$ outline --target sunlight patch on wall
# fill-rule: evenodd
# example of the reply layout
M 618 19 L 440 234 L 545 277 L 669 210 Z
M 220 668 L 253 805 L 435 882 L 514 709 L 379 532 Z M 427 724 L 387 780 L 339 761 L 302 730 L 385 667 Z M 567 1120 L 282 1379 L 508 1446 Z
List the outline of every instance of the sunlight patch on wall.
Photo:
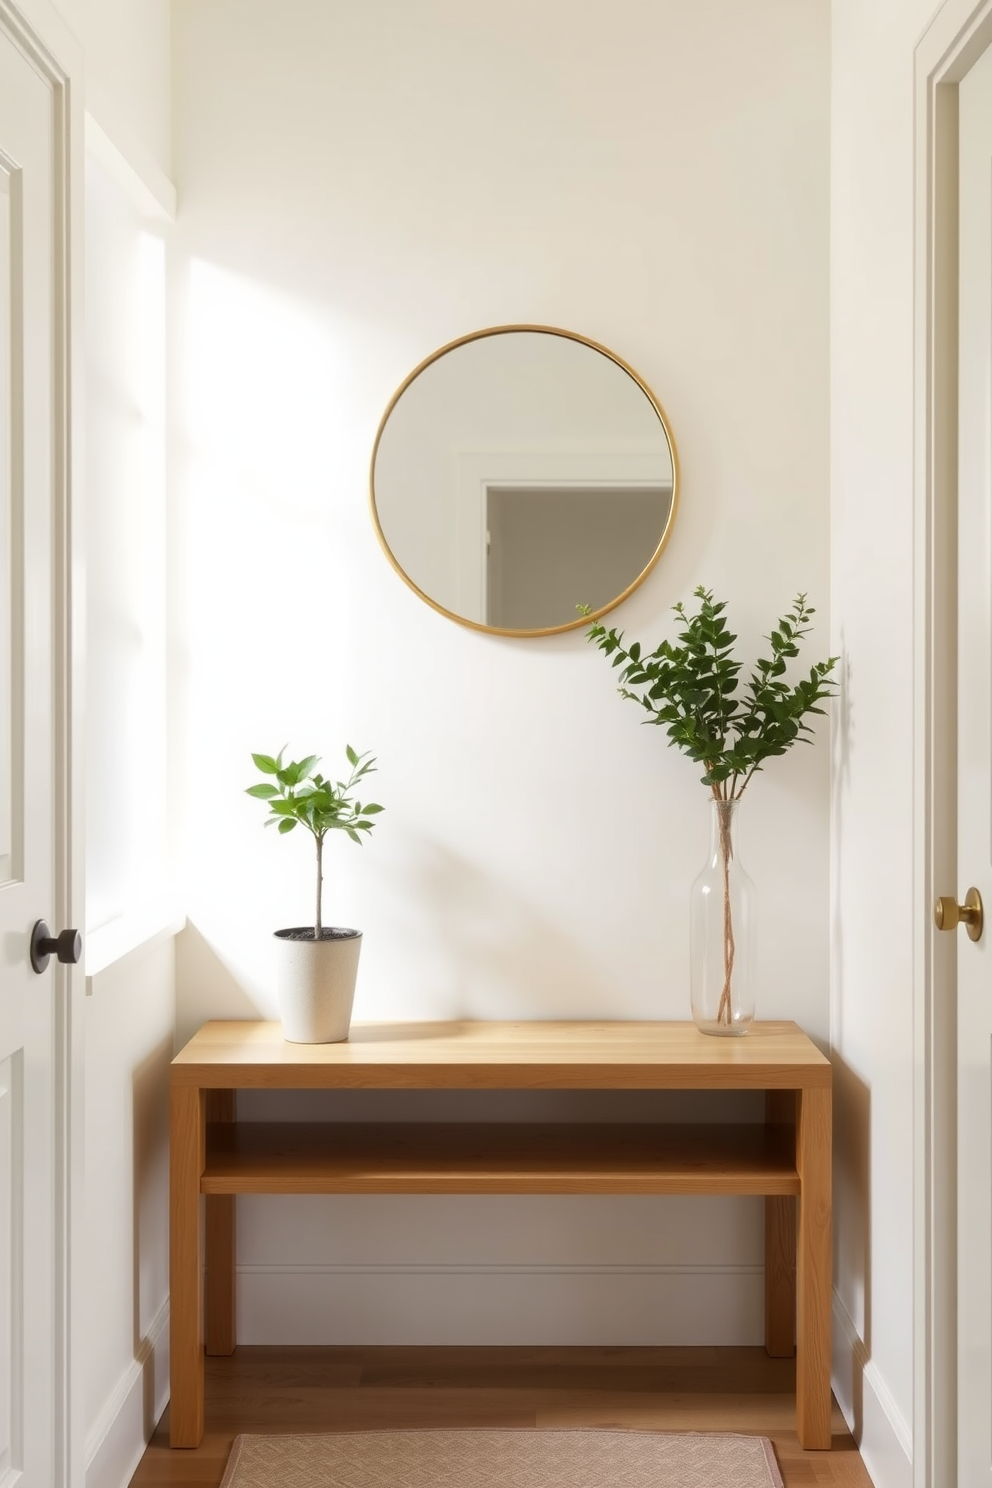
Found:
M 166 350 L 165 245 L 161 236 L 149 230 L 118 184 L 90 156 L 86 168 L 86 343 L 88 639 L 87 714 L 87 929 L 96 930 L 152 901 L 161 893 L 166 861 Z
M 191 675 L 222 689 L 257 677 L 259 664 L 285 665 L 294 648 L 321 643 L 300 596 L 349 586 L 348 566 L 341 562 L 343 530 L 356 520 L 353 493 L 356 441 L 348 422 L 348 369 L 341 334 L 325 312 L 201 259 L 189 264 L 177 385 L 182 436 L 184 531 L 196 538 L 186 544 L 186 617 L 195 643 L 190 655 Z M 232 624 L 251 645 L 229 646 Z M 306 639 L 298 626 L 308 614 Z M 278 627 L 264 618 L 279 615 Z
M 226 269 L 195 259 L 189 267 L 182 408 L 183 427 L 196 456 L 216 459 L 230 481 L 240 480 L 249 499 L 253 493 L 282 491 L 294 512 L 316 497 L 333 464 L 333 453 L 345 433 L 342 386 L 347 370 L 335 348 L 334 329 L 321 312 Z
M 271 844 L 242 792 L 252 779 L 251 750 L 275 752 L 284 745 L 321 754 L 331 769 L 339 768 L 355 722 L 349 701 L 357 657 L 350 634 L 356 544 L 374 542 L 367 506 L 367 470 L 372 436 L 352 419 L 353 328 L 326 310 L 207 261 L 193 258 L 176 288 L 178 333 L 174 380 L 178 432 L 176 482 L 179 600 L 183 629 L 177 680 L 181 717 L 197 719 L 197 730 L 180 745 L 184 775 L 178 791 L 187 813 L 187 840 L 200 843 L 183 867 L 188 913 L 208 942 L 228 931 L 232 945 L 244 944 L 241 922 L 254 864 L 286 911 L 273 905 L 274 923 L 298 923 L 300 904 L 310 904 L 312 864 L 303 844 Z M 236 970 L 242 986 L 255 987 L 267 979 L 258 966 L 267 949 L 253 944 Z M 232 871 L 218 881 L 216 863 L 231 855 Z M 207 837 L 217 850 L 203 852 Z

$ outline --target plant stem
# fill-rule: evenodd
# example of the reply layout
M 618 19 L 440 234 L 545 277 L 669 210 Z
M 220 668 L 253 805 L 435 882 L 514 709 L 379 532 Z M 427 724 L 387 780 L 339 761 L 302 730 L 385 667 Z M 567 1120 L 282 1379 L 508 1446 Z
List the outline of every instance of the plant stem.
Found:
M 735 942 L 733 930 L 729 874 L 730 860 L 733 854 L 731 823 L 732 799 L 718 797 L 719 805 L 718 810 L 720 845 L 724 892 L 723 920 L 724 940 L 724 983 L 718 1008 L 717 1021 L 728 1025 L 731 1021 L 731 986 L 735 957 Z
M 315 834 L 317 858 L 317 876 L 315 922 L 315 942 L 320 941 L 322 932 L 322 860 L 323 834 Z

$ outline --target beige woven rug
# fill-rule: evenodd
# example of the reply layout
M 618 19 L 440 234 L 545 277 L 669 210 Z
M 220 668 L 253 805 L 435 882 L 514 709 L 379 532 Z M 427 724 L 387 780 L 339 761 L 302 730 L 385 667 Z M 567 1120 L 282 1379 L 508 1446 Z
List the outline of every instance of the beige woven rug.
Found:
M 766 1438 L 728 1434 L 683 1434 L 625 1430 L 565 1429 L 432 1429 L 372 1431 L 334 1434 L 265 1436 L 243 1435 L 236 1437 L 221 1488 L 784 1488 L 771 1444 Z

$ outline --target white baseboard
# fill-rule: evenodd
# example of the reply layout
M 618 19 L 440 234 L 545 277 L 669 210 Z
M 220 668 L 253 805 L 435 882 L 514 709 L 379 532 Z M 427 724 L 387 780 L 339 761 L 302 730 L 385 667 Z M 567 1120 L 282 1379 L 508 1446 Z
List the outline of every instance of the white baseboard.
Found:
M 247 1344 L 559 1345 L 751 1345 L 763 1342 L 764 1287 L 762 1266 L 538 1265 L 320 1265 L 304 1266 L 246 1265 L 238 1267 L 238 1341 Z
M 167 1300 L 154 1320 L 134 1359 L 123 1375 L 87 1435 L 85 1447 L 85 1488 L 127 1488 L 169 1398 L 169 1305 Z
M 834 1393 L 853 1435 L 875 1488 L 913 1488 L 912 1435 L 874 1362 L 869 1356 L 853 1322 L 838 1294 L 834 1291 L 832 1315 L 832 1381 Z

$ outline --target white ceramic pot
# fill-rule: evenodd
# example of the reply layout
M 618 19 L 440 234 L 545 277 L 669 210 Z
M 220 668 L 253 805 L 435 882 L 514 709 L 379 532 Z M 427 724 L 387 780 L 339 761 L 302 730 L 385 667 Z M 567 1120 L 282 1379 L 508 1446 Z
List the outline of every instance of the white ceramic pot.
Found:
M 319 941 L 314 940 L 312 927 L 293 927 L 276 931 L 279 1001 L 285 1040 L 298 1043 L 321 1043 L 342 1041 L 348 1038 L 362 937 L 361 931 L 326 926 Z

